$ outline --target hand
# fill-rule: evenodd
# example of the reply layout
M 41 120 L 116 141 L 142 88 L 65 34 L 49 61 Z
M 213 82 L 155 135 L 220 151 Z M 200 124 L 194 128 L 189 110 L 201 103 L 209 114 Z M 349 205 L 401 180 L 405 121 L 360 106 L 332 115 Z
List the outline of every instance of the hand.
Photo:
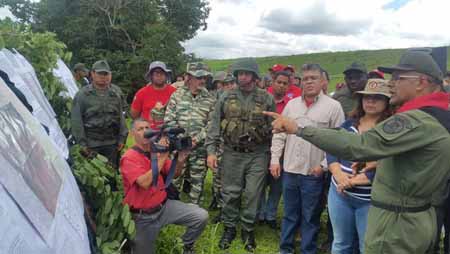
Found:
M 318 177 L 322 176 L 323 172 L 324 172 L 322 167 L 321 166 L 317 166 L 319 167 L 316 167 L 312 169 L 311 170 L 309 174 L 310 175 L 312 175 Z
M 375 170 L 377 166 L 377 161 L 374 161 L 370 162 L 356 162 L 351 165 L 353 175 L 357 175 L 356 174 L 365 172 L 371 170 Z
M 192 137 L 191 141 L 192 139 L 192 149 L 193 149 L 197 146 L 198 142 L 196 137 Z
M 212 169 L 215 170 L 216 170 L 218 166 L 218 162 L 217 157 L 216 155 L 208 155 L 207 160 L 207 166 Z
M 272 176 L 276 179 L 278 179 L 280 177 L 281 173 L 281 168 L 280 164 L 271 164 L 270 167 L 270 171 Z
M 184 151 L 179 151 L 178 153 L 177 162 L 180 163 L 184 163 L 188 157 L 190 153 L 190 150 L 182 150 Z
M 284 132 L 288 134 L 296 134 L 298 129 L 298 127 L 297 123 L 293 120 L 289 118 L 281 116 L 280 114 L 272 112 L 263 111 L 263 115 L 264 114 L 273 118 L 275 119 L 272 123 L 272 132 L 275 133 L 279 133 Z
M 351 181 L 352 175 L 346 173 L 341 171 L 341 172 L 334 174 L 333 175 L 337 183 L 338 187 L 338 192 L 342 192 L 345 189 L 351 188 L 353 185 Z
M 124 148 L 125 145 L 123 144 L 118 144 L 117 150 L 120 151 Z

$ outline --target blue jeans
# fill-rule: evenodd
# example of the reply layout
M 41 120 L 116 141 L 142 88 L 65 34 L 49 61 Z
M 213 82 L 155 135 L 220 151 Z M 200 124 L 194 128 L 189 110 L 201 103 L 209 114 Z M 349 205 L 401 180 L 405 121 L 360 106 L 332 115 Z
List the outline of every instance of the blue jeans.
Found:
M 283 179 L 283 187 L 284 213 L 282 223 L 280 249 L 280 253 L 294 253 L 294 238 L 299 226 L 301 231 L 302 238 L 301 245 L 301 254 L 314 254 L 317 250 L 317 240 L 320 224 L 320 216 L 321 196 L 323 191 L 324 181 L 323 177 L 318 177 L 284 172 Z
M 371 202 L 362 200 L 349 196 L 346 194 L 339 194 L 336 189 L 333 183 L 330 186 L 328 198 L 328 207 L 333 229 L 334 240 L 332 246 L 332 254 L 352 254 L 353 252 L 356 232 L 359 239 L 359 249 L 361 254 L 363 254 L 364 248 L 364 238 L 366 230 L 369 207 Z
M 273 178 L 273 176 L 268 172 L 266 184 L 261 194 L 260 200 L 260 204 L 258 210 L 258 216 L 259 220 L 276 220 L 277 213 L 278 207 L 282 192 L 282 175 L 277 179 Z M 269 189 L 267 196 L 266 200 L 266 190 Z

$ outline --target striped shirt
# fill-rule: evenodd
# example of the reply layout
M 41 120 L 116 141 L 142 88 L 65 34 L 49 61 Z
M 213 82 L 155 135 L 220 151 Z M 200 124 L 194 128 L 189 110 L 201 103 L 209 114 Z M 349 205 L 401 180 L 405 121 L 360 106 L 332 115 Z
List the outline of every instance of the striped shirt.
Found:
M 366 201 L 370 201 L 372 185 L 370 183 L 366 185 L 362 185 L 354 186 L 353 188 L 347 189 L 344 192 L 348 195 L 358 199 Z M 327 161 L 328 165 L 336 162 L 340 163 L 342 171 L 349 174 L 352 174 L 351 166 L 354 162 L 338 158 L 332 155 L 327 153 Z M 353 119 L 349 119 L 344 122 L 340 127 L 347 130 L 347 131 L 359 134 L 358 128 L 354 127 L 355 123 Z M 371 183 L 375 175 L 374 169 L 364 173 L 368 177 Z M 332 183 L 337 187 L 336 179 L 332 176 Z

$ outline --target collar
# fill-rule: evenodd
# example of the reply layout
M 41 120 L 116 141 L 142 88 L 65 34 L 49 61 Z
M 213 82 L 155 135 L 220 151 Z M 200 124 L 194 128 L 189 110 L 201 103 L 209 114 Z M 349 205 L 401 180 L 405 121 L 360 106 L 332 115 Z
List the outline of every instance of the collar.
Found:
M 314 98 L 313 103 L 313 104 L 317 102 L 323 94 L 323 93 L 321 90 L 320 93 Z M 304 94 L 302 94 L 302 97 L 301 95 L 303 101 L 306 102 L 306 99 Z
M 426 95 L 414 98 L 414 99 L 409 101 L 405 103 L 398 109 L 396 113 L 400 113 L 421 108 L 424 107 L 436 107 L 447 110 L 449 105 L 449 94 L 442 92 L 438 92 Z

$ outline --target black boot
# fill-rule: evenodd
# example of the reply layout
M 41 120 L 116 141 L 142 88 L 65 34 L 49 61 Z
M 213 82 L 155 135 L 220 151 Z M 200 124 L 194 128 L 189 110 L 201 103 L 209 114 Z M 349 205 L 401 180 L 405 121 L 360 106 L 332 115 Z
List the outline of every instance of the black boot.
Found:
M 194 248 L 194 244 L 185 244 L 183 248 L 183 254 L 195 254 Z
M 236 235 L 236 229 L 233 227 L 225 227 L 222 237 L 219 243 L 219 248 L 223 250 L 229 248 L 233 240 L 235 239 Z
M 187 194 L 189 194 L 191 190 L 191 184 L 190 182 L 185 180 L 182 187 L 182 191 Z
M 221 222 L 222 220 L 222 213 L 220 209 L 218 215 L 215 215 L 217 216 L 213 218 L 211 222 L 213 224 L 217 224 Z
M 253 252 L 254 251 L 256 247 L 256 243 L 255 238 L 254 231 L 248 231 L 242 230 L 241 233 L 242 242 L 245 244 L 245 250 L 249 252 Z
M 219 207 L 218 206 L 217 198 L 214 196 L 208 208 L 209 211 L 213 211 L 218 210 Z

